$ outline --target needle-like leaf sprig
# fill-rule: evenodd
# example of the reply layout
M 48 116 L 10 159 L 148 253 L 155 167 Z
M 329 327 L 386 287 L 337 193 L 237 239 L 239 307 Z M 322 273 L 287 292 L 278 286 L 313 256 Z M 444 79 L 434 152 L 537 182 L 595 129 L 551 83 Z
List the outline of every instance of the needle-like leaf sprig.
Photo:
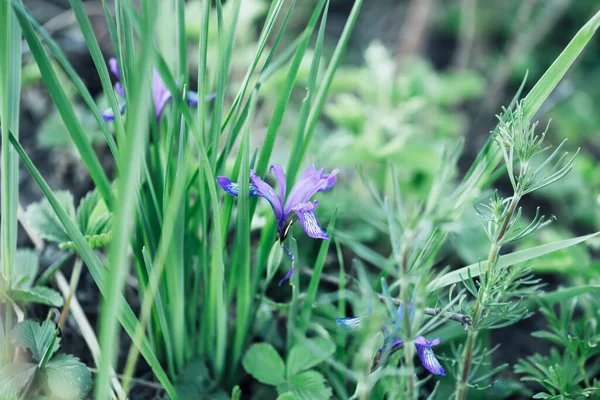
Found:
M 486 234 L 490 240 L 500 246 L 517 241 L 542 228 L 552 222 L 554 216 L 547 220 L 544 215 L 540 215 L 540 210 L 538 206 L 534 217 L 529 224 L 523 227 L 522 220 L 522 208 L 519 207 L 508 219 L 510 207 L 514 199 L 513 197 L 501 198 L 495 191 L 488 203 L 476 204 L 474 208 L 482 223 Z M 504 229 L 503 236 L 498 234 Z
M 502 152 L 510 180 L 516 195 L 520 197 L 549 185 L 564 177 L 572 168 L 575 158 L 579 151 L 579 148 L 572 157 L 568 158 L 568 152 L 563 152 L 563 148 L 567 140 L 563 140 L 549 156 L 534 169 L 539 157 L 550 150 L 552 146 L 544 146 L 544 141 L 549 124 L 542 133 L 536 134 L 537 122 L 531 123 L 525 119 L 523 109 L 523 102 L 519 102 L 514 110 L 503 109 L 504 113 L 498 117 L 500 122 L 497 129 L 494 133 L 494 137 Z

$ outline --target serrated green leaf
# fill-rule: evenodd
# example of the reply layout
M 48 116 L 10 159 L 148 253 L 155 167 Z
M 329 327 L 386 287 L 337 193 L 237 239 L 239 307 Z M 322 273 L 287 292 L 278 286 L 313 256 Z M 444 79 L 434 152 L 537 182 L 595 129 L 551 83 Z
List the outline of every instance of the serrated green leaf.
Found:
M 68 354 L 59 354 L 51 359 L 46 366 L 43 371 L 47 378 L 47 382 L 50 389 L 54 396 L 60 399 L 84 399 L 92 387 L 92 380 L 90 370 L 77 358 Z
M 94 209 L 97 205 L 100 199 L 100 196 L 97 190 L 92 190 L 85 195 L 81 200 L 78 207 L 76 212 L 78 224 L 80 230 L 84 235 L 87 234 L 87 228 L 89 224 L 89 220 L 92 213 Z
M 14 347 L 23 347 L 31 350 L 33 359 L 37 361 L 41 360 L 48 347 L 52 342 L 56 326 L 53 322 L 47 320 L 40 324 L 31 320 L 26 320 L 14 326 L 11 337 L 12 343 Z M 58 336 L 51 351 L 53 353 L 57 351 L 59 347 L 60 339 Z
M 69 241 L 70 239 L 63 227 L 63 226 L 56 214 L 46 199 L 32 204 L 26 210 L 25 217 L 31 227 L 44 239 L 50 241 L 59 243 Z M 76 216 L 72 194 L 67 191 L 57 191 L 55 194 L 59 202 L 66 212 L 71 220 L 76 221 Z
M 327 338 L 316 338 L 303 341 L 293 346 L 287 360 L 287 375 L 288 380 L 299 372 L 312 368 L 325 360 L 335 352 L 335 344 Z
M 295 399 L 300 400 L 321 400 L 330 399 L 333 390 L 325 385 L 325 379 L 323 375 L 316 371 L 309 370 L 300 373 L 294 376 L 289 380 L 289 384 Z
M 600 235 L 600 231 L 592 234 L 581 236 L 575 238 L 553 242 L 553 243 L 546 244 L 500 256 L 495 268 L 499 269 L 526 262 L 534 259 L 581 243 Z M 470 273 L 471 278 L 478 277 L 481 271 L 479 267 L 480 263 L 476 263 L 448 273 L 438 278 L 430 283 L 427 288 L 430 291 L 442 288 L 449 285 L 456 283 L 468 278 Z M 487 260 L 482 260 L 480 265 L 485 265 Z
M 108 233 L 112 224 L 112 216 L 109 212 L 103 200 L 97 190 L 92 190 L 82 199 L 77 209 L 77 217 L 78 225 L 82 233 L 86 236 L 93 236 Z
M 34 377 L 37 370 L 37 365 L 29 363 L 8 363 L 0 369 L 0 388 L 2 388 L 1 394 L 3 395 L 2 399 L 8 399 L 17 398 L 18 394 L 29 384 Z
M 264 343 L 259 343 L 251 346 L 245 354 L 242 361 L 244 369 L 256 379 L 260 382 L 271 385 L 279 385 L 285 381 L 284 373 L 285 367 L 283 360 L 274 348 L 270 344 Z
M 35 251 L 28 249 L 18 249 L 16 253 L 15 263 L 12 272 L 12 288 L 29 289 L 31 286 L 38 272 L 39 266 L 39 257 Z
M 14 301 L 18 303 L 34 303 L 47 305 L 55 307 L 62 307 L 64 303 L 64 300 L 60 293 L 52 289 L 41 286 L 37 286 L 29 289 L 23 289 L 11 290 L 9 293 L 9 297 Z

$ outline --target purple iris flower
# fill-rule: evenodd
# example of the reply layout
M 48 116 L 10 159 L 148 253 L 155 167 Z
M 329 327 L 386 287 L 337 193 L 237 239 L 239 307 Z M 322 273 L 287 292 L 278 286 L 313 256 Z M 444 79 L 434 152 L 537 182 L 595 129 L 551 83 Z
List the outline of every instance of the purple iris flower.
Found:
M 152 88 L 153 102 L 157 121 L 159 120 L 166 105 L 173 96 L 166 86 L 157 70 L 153 67 Z M 109 59 L 109 67 L 112 73 L 116 76 L 119 81 L 114 86 L 115 92 L 120 96 L 125 97 L 125 92 L 120 82 L 121 76 L 117 60 L 114 58 Z M 191 105 L 198 105 L 198 93 L 193 91 L 187 91 L 187 102 Z M 113 121 L 115 116 L 111 107 L 102 113 L 102 116 L 105 121 Z M 126 107 L 126 101 L 122 100 L 120 103 L 120 113 L 123 114 Z M 216 96 L 214 93 L 209 95 L 204 99 L 207 101 L 212 99 Z
M 435 356 L 432 347 L 440 344 L 440 339 L 437 338 L 431 341 L 422 336 L 418 336 L 414 341 L 415 346 L 419 357 L 423 365 L 427 370 L 436 375 L 446 375 L 445 371 Z M 403 346 L 403 340 L 394 336 L 391 332 L 390 326 L 384 326 L 382 329 L 384 336 L 384 341 L 383 345 L 378 351 L 374 359 L 373 367 L 375 368 L 383 358 L 392 354 Z M 360 328 L 366 317 L 352 317 L 348 318 L 336 318 L 336 323 L 344 328 L 348 330 L 355 331 Z M 397 312 L 398 320 L 393 320 L 391 326 L 396 332 L 399 328 L 399 321 L 403 319 L 404 309 L 402 303 L 398 308 Z M 413 305 L 411 301 L 409 304 L 409 313 L 412 309 Z
M 286 177 L 281 166 L 276 164 L 270 168 L 276 179 L 278 186 L 278 193 L 251 170 L 250 175 L 250 197 L 264 197 L 271 205 L 278 224 L 277 239 L 283 243 L 293 223 L 298 219 L 307 235 L 313 238 L 328 240 L 329 236 L 320 226 L 314 211 L 319 201 L 309 201 L 315 193 L 330 190 L 336 182 L 339 170 L 335 169 L 330 174 L 325 174 L 323 169 L 317 170 L 314 164 L 308 168 L 294 186 L 288 196 L 286 189 Z M 223 176 L 219 176 L 216 181 L 229 195 L 238 196 L 238 184 Z M 292 267 L 280 284 L 291 276 L 293 272 Z M 283 246 L 292 261 L 294 257 L 285 246 Z

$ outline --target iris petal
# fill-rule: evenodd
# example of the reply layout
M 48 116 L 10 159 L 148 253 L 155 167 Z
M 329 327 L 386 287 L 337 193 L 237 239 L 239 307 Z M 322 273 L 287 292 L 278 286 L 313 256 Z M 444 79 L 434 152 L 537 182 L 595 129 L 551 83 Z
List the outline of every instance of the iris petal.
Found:
M 101 115 L 104 120 L 107 121 L 113 121 L 115 117 L 114 113 L 112 109 L 113 108 L 108 108 L 108 109 L 104 111 Z M 123 115 L 125 111 L 126 105 L 126 101 L 124 100 L 120 102 L 119 106 L 120 110 L 120 114 Z
M 277 164 L 273 164 L 270 169 L 273 174 L 276 178 L 279 191 L 280 199 L 284 200 L 286 196 L 286 177 L 281 166 Z
M 273 188 L 252 171 L 250 171 L 250 175 L 251 183 L 257 188 L 257 192 L 259 196 L 264 197 L 271 205 L 274 213 L 278 221 L 278 225 L 281 227 L 284 222 L 283 208 L 282 201 Z
M 323 173 L 323 169 L 317 171 L 314 164 L 305 171 L 305 172 L 302 178 L 298 181 L 296 183 L 292 189 L 285 205 L 285 211 L 288 212 L 299 203 L 307 203 L 316 192 L 329 190 L 336 182 L 339 170 L 335 169 L 328 175 Z
M 167 103 L 172 97 L 171 93 L 166 86 L 157 70 L 153 69 L 152 89 L 155 111 L 157 120 L 160 119 L 163 110 Z
M 446 375 L 445 371 L 435 356 L 431 347 L 429 346 L 423 346 L 415 343 L 419 357 L 423 365 L 427 370 L 436 375 Z
M 109 63 L 109 67 L 112 73 L 116 76 L 119 81 L 121 80 L 121 76 L 117 60 L 113 57 L 114 58 L 110 58 Z
M 199 100 L 199 96 L 197 92 L 193 91 L 188 91 L 187 94 L 187 103 L 190 105 L 197 105 Z M 216 97 L 216 93 L 211 93 L 211 94 L 205 96 L 205 101 L 209 101 L 215 98 Z
M 289 211 L 291 212 L 295 212 L 304 230 L 309 237 L 328 240 L 329 238 L 328 234 L 323 230 L 318 221 L 314 210 L 317 206 L 319 202 L 315 201 L 314 204 L 309 202 L 307 203 L 302 203 L 298 204 Z
M 338 325 L 348 330 L 359 330 L 363 321 L 364 317 L 348 317 L 346 318 L 336 318 L 335 321 Z
M 114 86 L 115 92 L 119 95 L 123 97 L 125 97 L 125 92 L 123 87 L 120 82 L 117 82 Z
M 221 187 L 225 191 L 229 194 L 237 197 L 239 192 L 239 187 L 238 183 L 232 181 L 228 178 L 224 176 L 217 177 L 217 182 Z M 257 197 L 261 196 L 257 189 L 254 185 L 250 184 L 250 191 L 249 193 L 250 197 Z

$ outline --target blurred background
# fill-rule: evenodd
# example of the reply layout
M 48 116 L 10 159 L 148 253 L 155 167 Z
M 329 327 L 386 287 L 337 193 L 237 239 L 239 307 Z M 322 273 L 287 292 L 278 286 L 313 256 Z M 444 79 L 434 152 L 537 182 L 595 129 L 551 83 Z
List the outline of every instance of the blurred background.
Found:
M 358 254 L 368 263 L 376 264 L 378 254 L 390 254 L 389 240 L 369 222 L 372 213 L 381 212 L 367 207 L 372 201 L 357 171 L 358 164 L 369 175 L 377 189 L 383 191 L 391 185 L 388 164 L 393 164 L 401 180 L 401 188 L 410 203 L 424 201 L 442 160 L 442 152 L 465 137 L 465 145 L 456 176 L 464 174 L 494 128 L 502 106 L 507 106 L 525 79 L 525 95 L 581 27 L 598 10 L 597 0 L 370 0 L 364 5 L 333 84 L 308 157 L 328 169 L 341 168 L 340 183 L 318 210 L 325 222 L 339 204 L 337 228 L 345 259 L 350 260 Z M 546 140 L 555 146 L 567 137 L 569 152 L 582 148 L 568 177 L 524 200 L 524 214 L 531 215 L 539 205 L 543 214 L 557 216 L 556 222 L 518 244 L 525 247 L 600 230 L 600 114 L 596 108 L 600 101 L 600 40 L 594 39 L 535 117 L 543 128 L 551 121 Z M 74 148 L 25 44 L 21 128 L 21 142 L 53 189 L 69 189 L 77 200 L 94 187 Z M 25 0 L 25 5 L 56 39 L 100 105 L 107 105 L 94 66 L 67 0 Z M 592 252 L 579 246 L 536 260 L 534 270 L 551 288 L 566 283 L 599 282 L 600 263 L 589 255 L 597 254 L 598 242 L 591 242 Z M 266 0 L 244 0 L 233 54 L 231 83 L 242 81 L 270 3 Z M 490 244 L 473 213 L 467 213 L 454 229 L 445 264 L 467 265 L 486 255 Z M 496 352 L 494 363 L 509 362 L 536 351 L 544 352 L 547 344 L 535 341 L 528 334 L 544 321 L 534 317 L 512 328 L 493 332 L 506 351 Z M 291 143 L 286 141 L 286 131 L 292 137 L 310 68 L 311 56 L 304 58 L 297 85 L 274 152 L 273 163 L 287 161 Z M 263 85 L 252 133 L 252 149 L 260 146 L 285 75 L 281 72 Z M 352 0 L 331 0 L 325 40 L 325 60 L 329 59 L 353 4 Z M 197 57 L 194 53 L 200 27 L 200 1 L 188 1 L 186 13 L 186 30 L 190 43 L 190 88 L 196 88 Z M 107 61 L 114 55 L 100 0 L 84 3 Z M 112 159 L 92 115 L 81 105 L 79 115 L 107 171 L 113 170 Z M 98 292 L 92 278 L 83 273 L 78 297 L 93 322 L 98 312 Z M 314 0 L 300 0 L 284 41 L 293 39 L 301 31 L 312 10 Z M 26 171 L 21 171 L 21 203 L 25 206 L 42 196 Z M 77 354 L 85 363 L 87 350 L 75 340 L 64 340 L 66 351 Z M 502 178 L 493 186 L 501 192 L 511 190 L 508 179 Z M 64 85 L 76 105 L 80 100 L 65 78 Z M 239 85 L 232 84 L 225 100 L 231 102 Z M 21 234 L 19 246 L 30 246 L 28 236 Z M 216 41 L 216 26 L 211 28 L 210 44 Z M 44 254 L 48 262 L 56 258 L 53 254 Z M 318 242 L 306 243 L 317 251 Z M 160 43 L 166 53 L 170 43 Z M 217 50 L 208 56 L 215 60 Z

